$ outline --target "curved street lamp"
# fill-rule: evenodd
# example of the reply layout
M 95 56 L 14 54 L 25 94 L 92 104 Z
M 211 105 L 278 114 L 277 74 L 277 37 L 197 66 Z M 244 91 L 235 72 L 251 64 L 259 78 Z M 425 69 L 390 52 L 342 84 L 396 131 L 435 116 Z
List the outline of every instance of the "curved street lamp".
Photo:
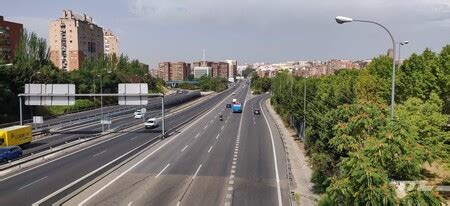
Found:
M 400 42 L 396 42 L 399 44 L 398 49 L 398 62 L 400 65 L 401 56 L 401 52 L 400 54 L 401 50 L 401 46 L 403 46 L 409 43 L 409 41 L 404 41 Z
M 394 119 L 395 95 L 395 55 L 396 47 L 394 38 L 390 31 L 384 26 L 381 24 L 373 21 L 363 20 L 354 19 L 347 17 L 342 16 L 338 16 L 334 18 L 338 24 L 341 24 L 353 22 L 358 22 L 375 24 L 383 28 L 389 35 L 392 41 L 393 55 L 392 79 L 391 88 L 391 100 L 390 115 L 390 119 L 392 123 Z

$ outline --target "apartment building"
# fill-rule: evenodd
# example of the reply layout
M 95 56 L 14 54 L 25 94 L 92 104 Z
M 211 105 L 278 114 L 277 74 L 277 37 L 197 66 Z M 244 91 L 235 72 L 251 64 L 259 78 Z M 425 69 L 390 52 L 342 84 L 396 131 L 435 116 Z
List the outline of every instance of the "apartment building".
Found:
M 94 23 L 93 19 L 85 14 L 77 14 L 69 10 L 63 10 L 61 17 L 55 20 L 50 20 L 49 33 L 50 55 L 50 59 L 58 68 L 71 71 L 79 68 L 84 60 L 90 58 L 98 58 L 104 54 L 104 42 L 103 29 Z
M 104 29 L 103 31 L 104 43 L 104 54 L 107 55 L 114 55 L 118 56 L 120 55 L 119 50 L 119 41 L 118 37 L 113 34 L 111 30 L 107 29 Z
M 19 23 L 7 21 L 5 21 L 3 16 L 0 16 L 0 62 L 7 63 L 11 63 L 15 56 L 15 51 L 20 40 L 23 27 L 23 25 Z
M 163 62 L 158 64 L 158 77 L 162 78 L 165 81 L 183 81 L 187 79 L 187 77 L 191 72 L 191 66 L 189 63 L 183 62 Z
M 208 72 L 208 76 L 215 77 L 219 77 L 228 79 L 229 73 L 229 64 L 226 62 L 222 62 L 204 61 L 200 61 L 196 62 L 192 62 L 193 68 L 200 67 L 208 67 L 210 68 L 210 72 Z

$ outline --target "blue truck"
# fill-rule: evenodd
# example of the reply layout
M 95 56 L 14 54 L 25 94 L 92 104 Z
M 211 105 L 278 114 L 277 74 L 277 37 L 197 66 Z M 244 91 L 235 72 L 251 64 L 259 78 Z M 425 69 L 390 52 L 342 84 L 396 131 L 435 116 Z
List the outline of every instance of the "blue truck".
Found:
M 236 105 L 236 103 L 232 105 L 232 112 L 235 113 L 242 113 L 242 109 L 241 104 L 237 103 Z

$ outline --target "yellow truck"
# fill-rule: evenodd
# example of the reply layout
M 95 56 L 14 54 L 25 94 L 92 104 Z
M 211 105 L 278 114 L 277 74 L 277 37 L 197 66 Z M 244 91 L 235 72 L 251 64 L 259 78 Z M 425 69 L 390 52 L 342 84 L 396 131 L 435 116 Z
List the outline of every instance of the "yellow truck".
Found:
M 32 129 L 31 125 L 20 125 L 18 126 L 13 126 L 5 128 L 0 129 L 0 147 L 3 146 L 11 146 L 24 145 L 32 142 Z

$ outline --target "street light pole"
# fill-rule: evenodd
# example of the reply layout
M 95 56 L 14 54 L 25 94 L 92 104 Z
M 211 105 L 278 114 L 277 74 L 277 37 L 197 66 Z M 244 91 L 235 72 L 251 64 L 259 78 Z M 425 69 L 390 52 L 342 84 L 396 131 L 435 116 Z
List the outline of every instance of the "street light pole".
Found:
M 303 140 L 307 139 L 305 138 L 306 130 L 305 132 L 306 128 L 306 81 L 307 77 L 305 75 L 304 80 L 304 98 L 303 113 Z
M 336 16 L 338 17 L 335 17 L 336 22 L 340 24 L 352 22 L 356 22 L 369 23 L 377 25 L 381 27 L 388 33 L 390 37 L 392 42 L 393 51 L 393 55 L 392 62 L 393 60 L 392 71 L 391 94 L 390 118 L 391 122 L 395 121 L 394 120 L 395 97 L 395 60 L 396 46 L 394 38 L 390 31 L 384 26 L 381 24 L 373 21 L 363 20 L 359 20 L 341 16 Z
M 28 92 L 31 93 L 30 88 L 31 90 L 32 77 L 37 74 L 40 74 L 39 70 L 38 72 L 34 73 L 30 76 L 29 85 Z M 31 116 L 33 119 L 33 107 L 31 104 L 30 108 L 31 106 L 31 110 L 30 113 L 31 111 Z
M 100 75 L 97 76 L 100 78 L 100 87 L 101 103 L 101 118 L 102 132 L 104 132 L 104 126 L 102 120 L 103 122 L 103 103 L 102 99 L 103 101 L 102 88 L 102 76 Z
M 398 61 L 397 61 L 400 66 L 401 56 L 401 52 L 400 54 L 401 48 L 401 46 L 405 45 L 409 43 L 409 41 L 404 41 L 402 42 L 398 42 L 398 46 L 399 44 L 398 49 Z

